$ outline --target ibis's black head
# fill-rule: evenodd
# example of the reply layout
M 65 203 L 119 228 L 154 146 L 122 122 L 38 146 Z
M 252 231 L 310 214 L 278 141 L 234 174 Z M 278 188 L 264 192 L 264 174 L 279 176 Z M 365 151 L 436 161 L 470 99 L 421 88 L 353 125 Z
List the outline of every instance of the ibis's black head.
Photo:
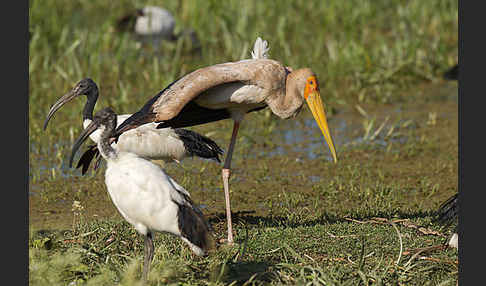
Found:
M 107 135 L 101 137 L 107 137 L 107 138 L 113 134 L 116 128 L 117 122 L 117 117 L 116 113 L 109 107 L 107 107 L 102 109 L 95 114 L 92 121 L 100 127 L 104 127 L 104 133 Z
M 85 78 L 81 80 L 80 80 L 73 89 L 72 91 L 78 95 L 87 95 L 87 96 L 98 91 L 98 88 L 95 82 L 90 78 Z
M 60 109 L 63 105 L 75 98 L 81 95 L 87 95 L 87 102 L 84 108 L 83 113 L 83 119 L 92 118 L 92 113 L 98 97 L 98 88 L 96 84 L 93 80 L 89 78 L 85 78 L 78 82 L 74 88 L 69 92 L 63 96 L 51 107 L 44 123 L 44 130 L 45 130 L 49 121 L 56 111 Z
M 118 19 L 116 25 L 116 29 L 118 32 L 129 31 L 133 31 L 135 28 L 135 24 L 138 17 L 143 16 L 144 16 L 144 13 L 142 9 L 137 9 L 123 16 Z
M 111 141 L 110 140 L 111 135 L 114 133 L 117 123 L 117 115 L 109 106 L 99 111 L 94 115 L 93 120 L 83 131 L 74 144 L 72 149 L 72 153 L 70 158 L 69 165 L 71 167 L 75 155 L 77 151 L 84 142 L 89 136 L 91 134 L 99 128 L 103 130 L 100 137 L 100 141 L 98 146 L 102 145 L 102 150 L 104 146 L 106 148 L 111 148 L 110 145 Z

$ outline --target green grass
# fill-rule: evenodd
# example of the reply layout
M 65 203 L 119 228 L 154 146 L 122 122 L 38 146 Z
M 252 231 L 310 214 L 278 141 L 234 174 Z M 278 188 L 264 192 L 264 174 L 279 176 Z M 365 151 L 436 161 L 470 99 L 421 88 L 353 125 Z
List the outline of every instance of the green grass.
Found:
M 207 258 L 194 257 L 180 240 L 165 234 L 156 234 L 156 252 L 149 284 L 216 285 L 302 284 L 342 285 L 456 285 L 458 271 L 457 250 L 432 248 L 444 242 L 451 230 L 434 221 L 436 208 L 458 189 L 457 84 L 442 81 L 441 73 L 457 62 L 458 1 L 381 0 L 365 1 L 230 1 L 164 1 L 163 5 L 173 12 L 178 21 L 176 31 L 191 27 L 199 34 L 202 47 L 201 54 L 192 53 L 189 42 L 165 43 L 157 56 L 150 46 L 137 44 L 130 35 L 115 33 L 113 23 L 128 9 L 136 6 L 130 1 L 46 1 L 29 1 L 29 29 L 33 33 L 29 47 L 29 201 L 30 205 L 29 278 L 31 285 L 66 285 L 74 281 L 79 285 L 136 285 L 141 274 L 143 240 L 118 214 L 105 190 L 103 169 L 81 176 L 79 171 L 66 167 L 71 146 L 81 130 L 81 110 L 85 99 L 75 100 L 58 111 L 46 131 L 42 131 L 43 121 L 51 105 L 84 77 L 92 77 L 100 88 L 100 97 L 95 111 L 110 105 L 118 113 L 134 113 L 142 104 L 175 79 L 200 67 L 250 57 L 250 51 L 257 35 L 270 42 L 270 57 L 295 68 L 311 67 L 318 76 L 339 158 L 339 164 L 332 164 L 321 134 L 307 109 L 293 120 L 279 120 L 267 110 L 248 115 L 238 135 L 231 180 L 231 198 L 238 245 L 232 248 L 218 243 Z M 213 225 L 216 243 L 226 236 L 220 166 L 212 162 L 188 158 L 181 166 L 167 164 L 166 171 L 189 191 Z M 232 121 L 226 120 L 190 128 L 212 138 L 226 150 L 231 134 Z M 78 200 L 85 209 L 74 212 L 71 205 Z M 136 7 L 157 2 L 137 0 Z
M 231 283 L 240 285 L 281 284 L 302 284 L 314 281 L 322 285 L 395 285 L 399 284 L 414 285 L 452 285 L 458 270 L 456 251 L 440 249 L 419 249 L 424 245 L 439 245 L 444 238 L 427 217 L 421 214 L 407 219 L 367 219 L 362 221 L 341 218 L 337 219 L 304 220 L 297 224 L 287 219 L 279 219 L 239 217 L 236 230 L 237 247 L 221 245 L 206 257 L 195 257 L 181 241 L 167 234 L 156 234 L 156 250 L 148 285 L 161 285 L 167 283 L 182 285 L 226 285 Z M 35 233 L 31 234 L 29 258 L 30 281 L 33 285 L 66 284 L 75 281 L 83 282 L 87 285 L 105 284 L 132 285 L 140 279 L 143 253 L 143 240 L 129 224 L 121 220 L 99 220 L 75 223 L 74 227 L 63 231 Z

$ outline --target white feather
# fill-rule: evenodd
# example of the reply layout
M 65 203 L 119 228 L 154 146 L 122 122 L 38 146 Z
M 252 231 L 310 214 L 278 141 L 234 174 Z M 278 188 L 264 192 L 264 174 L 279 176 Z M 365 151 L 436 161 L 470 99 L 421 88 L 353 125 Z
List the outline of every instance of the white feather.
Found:
M 186 149 L 183 143 L 172 128 L 167 128 L 157 129 L 157 123 L 148 123 L 123 133 L 119 138 L 118 142 L 111 145 L 116 151 L 134 153 L 146 159 L 155 160 L 162 160 L 166 162 L 180 161 L 187 157 Z M 99 141 L 102 130 L 98 129 L 89 136 L 93 142 L 98 143 Z M 131 116 L 132 114 L 117 115 L 117 126 Z M 83 127 L 86 128 L 93 120 L 87 119 L 83 121 Z
M 448 243 L 449 246 L 458 249 L 458 234 L 456 233 L 454 233 L 450 239 Z
M 253 50 L 251 53 L 253 59 L 265 59 L 269 57 L 268 50 L 269 52 L 268 42 L 263 40 L 259 37 L 257 37 L 257 38 L 254 45 Z
M 119 138 L 118 143 L 114 144 L 113 147 L 122 152 L 132 152 L 146 159 L 155 160 L 163 160 L 171 163 L 174 160 L 181 160 L 187 156 L 187 153 L 183 142 L 178 137 L 172 128 L 157 129 L 157 123 L 148 123 L 123 133 Z

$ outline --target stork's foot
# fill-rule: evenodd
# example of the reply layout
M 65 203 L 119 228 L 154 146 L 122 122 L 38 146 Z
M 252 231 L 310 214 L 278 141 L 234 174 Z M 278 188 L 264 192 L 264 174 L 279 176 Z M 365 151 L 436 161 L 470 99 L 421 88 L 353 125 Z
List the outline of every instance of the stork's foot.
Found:
M 233 241 L 231 242 L 227 239 L 229 238 L 221 238 L 219 241 L 220 244 L 233 247 L 236 246 L 240 246 L 238 245 L 240 244 Z

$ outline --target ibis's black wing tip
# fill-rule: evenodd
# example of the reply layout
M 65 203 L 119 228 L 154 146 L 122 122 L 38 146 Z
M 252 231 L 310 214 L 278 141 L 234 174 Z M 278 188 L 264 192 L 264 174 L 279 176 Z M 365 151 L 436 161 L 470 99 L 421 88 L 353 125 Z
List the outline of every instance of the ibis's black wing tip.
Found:
M 76 168 L 78 168 L 82 167 L 82 175 L 85 175 L 88 169 L 91 162 L 95 156 L 99 156 L 99 152 L 97 148 L 97 145 L 92 145 L 88 147 L 88 148 L 83 154 L 79 160 L 77 165 Z M 96 166 L 95 164 L 95 168 L 96 170 Z
M 94 168 L 96 171 L 99 167 L 101 162 L 101 158 L 102 158 L 99 153 L 98 151 L 97 158 L 97 159 L 95 163 Z
M 457 63 L 456 65 L 451 68 L 448 70 L 443 74 L 443 78 L 449 80 L 458 80 L 459 66 Z
M 219 147 L 217 143 L 208 137 L 198 133 L 190 130 L 179 128 L 173 130 L 178 136 L 181 141 L 182 141 L 187 153 L 193 155 L 203 158 L 210 159 L 214 160 L 220 163 L 221 161 L 219 157 L 224 151 Z
M 459 206 L 458 201 L 458 193 L 456 193 L 456 194 L 447 199 L 444 203 L 442 203 L 437 212 L 437 220 L 443 223 L 446 223 L 457 217 L 458 213 Z

